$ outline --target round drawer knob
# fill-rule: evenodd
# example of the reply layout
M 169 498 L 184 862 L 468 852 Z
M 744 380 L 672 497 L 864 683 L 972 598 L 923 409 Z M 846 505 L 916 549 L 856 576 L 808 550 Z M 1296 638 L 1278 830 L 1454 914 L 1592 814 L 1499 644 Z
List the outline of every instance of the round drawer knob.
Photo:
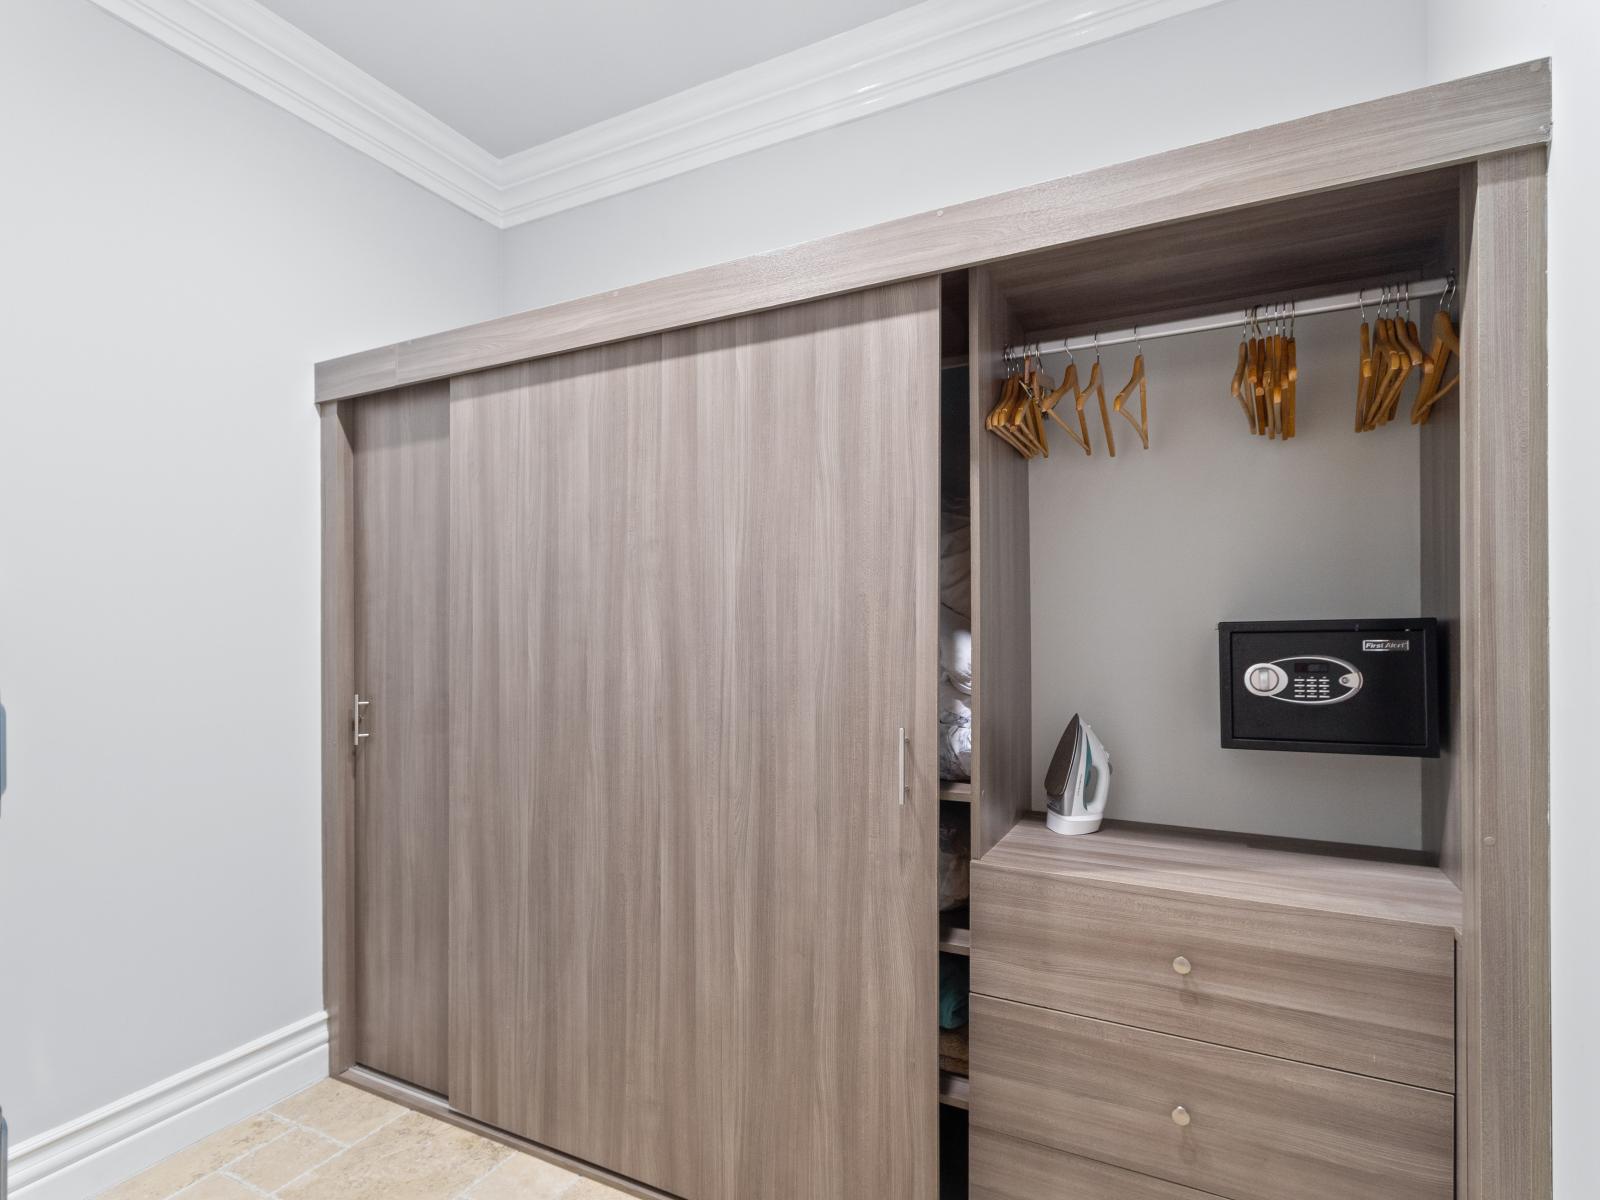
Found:
M 1171 1116 L 1174 1123 L 1181 1127 L 1186 1127 L 1190 1124 L 1191 1120 L 1190 1114 L 1184 1106 L 1180 1105 L 1173 1109 Z
M 1184 956 L 1180 955 L 1173 960 L 1172 965 L 1172 969 L 1181 976 L 1186 976 L 1190 974 L 1192 970 L 1192 965 L 1188 959 Z

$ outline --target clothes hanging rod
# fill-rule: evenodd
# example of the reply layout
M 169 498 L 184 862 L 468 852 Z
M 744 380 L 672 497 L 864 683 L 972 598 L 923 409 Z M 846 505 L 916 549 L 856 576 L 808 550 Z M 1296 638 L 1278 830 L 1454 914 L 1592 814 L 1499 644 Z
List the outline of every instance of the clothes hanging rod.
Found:
M 1196 333 L 1243 327 L 1250 318 L 1252 309 L 1241 310 L 1096 334 L 1080 335 L 1064 339 L 1031 340 L 1006 349 L 1008 359 L 1026 351 L 1043 355 L 1094 349 Z M 1304 301 L 1295 300 L 1257 306 L 1254 311 L 1263 326 L 1278 315 L 1291 313 L 1296 318 L 1357 309 L 1366 306 L 1375 309 L 1379 304 L 1437 296 L 1445 293 L 1454 282 L 1453 276 L 1369 289 Z

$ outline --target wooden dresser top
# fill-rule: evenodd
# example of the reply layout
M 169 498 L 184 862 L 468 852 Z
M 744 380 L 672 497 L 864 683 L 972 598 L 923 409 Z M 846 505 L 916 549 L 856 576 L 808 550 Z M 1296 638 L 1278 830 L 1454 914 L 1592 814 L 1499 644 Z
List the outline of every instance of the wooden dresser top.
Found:
M 1315 853 L 1300 844 L 1285 849 L 1268 839 L 1125 824 L 1108 825 L 1095 834 L 1068 837 L 1052 833 L 1038 816 L 1019 823 L 980 860 L 979 869 L 1015 871 L 1101 883 L 1134 890 L 1185 893 L 1459 929 L 1463 900 L 1457 887 L 1438 868 L 1351 856 L 1340 847 L 1340 853 Z

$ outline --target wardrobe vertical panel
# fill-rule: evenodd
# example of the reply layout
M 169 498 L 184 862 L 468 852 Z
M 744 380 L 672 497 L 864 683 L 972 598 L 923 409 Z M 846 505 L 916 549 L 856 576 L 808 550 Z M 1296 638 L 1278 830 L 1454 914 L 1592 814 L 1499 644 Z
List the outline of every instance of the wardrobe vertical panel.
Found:
M 693 462 L 669 462 L 658 337 L 458 377 L 452 384 L 451 609 L 451 1103 L 474 1117 L 669 1191 L 687 1190 L 694 1111 L 685 1103 L 693 1033 L 669 992 L 670 967 L 692 949 L 691 930 L 665 922 L 660 899 L 670 820 L 706 763 L 680 751 L 667 731 L 676 707 L 693 700 L 683 684 L 699 645 L 669 643 L 676 571 L 699 532 L 687 526 L 668 478 L 692 488 Z
M 364 737 L 356 756 L 354 898 L 356 1019 L 354 1061 L 429 1090 L 442 1092 L 446 1085 L 448 978 L 448 743 L 446 622 L 449 491 L 449 383 L 439 381 L 354 404 L 351 416 L 354 465 L 356 620 L 354 690 L 370 701 L 361 714 Z
M 937 285 L 920 281 L 461 378 L 452 395 L 452 1104 L 473 1116 L 671 1192 L 704 1200 L 825 1196 L 918 1198 L 931 1194 L 936 1166 L 936 805 Z M 898 730 L 911 736 L 902 805 Z
M 1551 1059 L 1549 953 L 1549 772 L 1546 316 L 1546 149 L 1538 147 L 1479 160 L 1462 319 L 1463 523 L 1462 672 L 1473 686 L 1463 690 L 1461 724 L 1467 749 L 1464 771 L 1462 984 L 1459 1029 L 1466 1041 L 1463 1200 L 1490 1200 L 1510 1196 L 1544 1200 L 1551 1195 Z
M 1420 430 L 1421 580 L 1421 613 L 1438 618 L 1444 689 L 1441 710 L 1441 746 L 1439 758 L 1421 760 L 1422 802 L 1422 849 L 1438 856 L 1439 867 L 1458 887 L 1462 886 L 1463 828 L 1462 764 L 1465 760 L 1461 721 L 1461 674 L 1462 394 L 1452 402 L 1438 404 Z M 1453 273 L 1460 282 L 1466 279 L 1476 186 L 1476 166 L 1468 164 L 1459 169 L 1457 217 L 1447 243 L 1449 252 L 1428 274 Z M 1458 291 L 1453 308 L 1460 309 Z
M 1031 622 L 1027 462 L 1003 440 L 984 431 L 983 420 L 996 401 L 1005 372 L 1004 351 L 1018 336 L 1009 309 L 986 269 L 973 269 L 969 284 L 969 349 L 971 390 L 973 641 L 973 859 L 981 858 L 1032 806 Z
M 355 562 L 354 461 L 350 430 L 349 403 L 324 405 L 319 412 L 321 461 L 321 722 L 323 937 L 324 1001 L 329 1023 L 329 1072 L 338 1074 L 354 1064 L 356 1009 L 354 873 L 355 869 L 355 766 L 350 723 L 350 708 L 355 691 Z

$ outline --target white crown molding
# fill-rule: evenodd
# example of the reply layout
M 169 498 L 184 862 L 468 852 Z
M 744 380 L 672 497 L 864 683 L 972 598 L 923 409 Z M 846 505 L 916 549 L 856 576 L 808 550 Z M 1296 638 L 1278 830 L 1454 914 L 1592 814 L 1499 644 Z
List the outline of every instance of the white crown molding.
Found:
M 505 224 L 518 224 L 942 92 L 1211 5 L 1220 0 L 928 0 L 915 6 L 503 159 Z
M 96 5 L 217 74 L 270 101 L 486 221 L 501 225 L 498 158 L 253 0 L 92 0 Z
M 186 1147 L 260 1111 L 328 1076 L 328 1022 L 326 1013 L 317 1013 L 119 1100 L 85 1116 L 12 1146 L 10 1158 L 13 1200 L 74 1200 L 95 1195 Z
M 103 8 L 190 58 L 282 107 L 498 227 L 508 228 L 780 142 L 831 127 L 1213 5 L 1224 0 L 932 0 L 507 157 L 493 155 L 252 0 L 92 0 Z

